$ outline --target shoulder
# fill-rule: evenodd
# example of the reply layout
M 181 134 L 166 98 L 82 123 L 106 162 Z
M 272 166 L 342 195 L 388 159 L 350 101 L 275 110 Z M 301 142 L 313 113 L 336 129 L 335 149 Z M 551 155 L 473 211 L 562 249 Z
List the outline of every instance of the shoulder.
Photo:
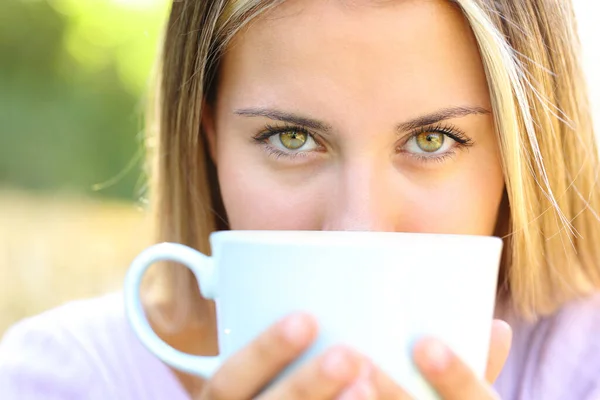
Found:
M 540 320 L 533 324 L 515 324 L 513 348 L 507 364 L 511 370 L 511 380 L 518 383 L 521 398 L 535 399 L 542 398 L 550 400 L 568 399 L 595 400 L 600 399 L 600 293 L 587 298 L 571 302 L 560 309 L 556 314 Z
M 120 292 L 92 299 L 75 301 L 19 322 L 8 330 L 0 343 L 0 391 L 12 398 L 90 399 L 127 398 L 154 399 L 158 393 L 150 392 L 170 389 L 171 399 L 178 387 L 167 368 L 144 349 L 133 335 L 125 318 Z M 148 375 L 154 378 L 155 388 L 143 378 Z M 166 383 L 161 387 L 157 382 Z

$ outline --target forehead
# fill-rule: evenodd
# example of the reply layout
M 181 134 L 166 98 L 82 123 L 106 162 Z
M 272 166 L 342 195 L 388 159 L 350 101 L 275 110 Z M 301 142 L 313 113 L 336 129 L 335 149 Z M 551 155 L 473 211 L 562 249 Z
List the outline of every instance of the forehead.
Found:
M 338 99 L 348 100 L 347 106 L 373 107 L 373 112 L 385 110 L 387 106 L 404 110 L 409 114 L 447 106 L 451 103 L 476 103 L 487 107 L 487 86 L 476 43 L 469 27 L 460 10 L 450 2 L 441 0 L 391 1 L 290 0 L 283 3 L 254 21 L 233 40 L 225 54 L 221 69 L 221 88 L 229 89 L 230 101 L 240 103 L 260 101 L 268 105 L 302 101 L 308 99 L 316 109 L 328 104 L 319 104 L 319 94 L 327 93 L 322 102 Z

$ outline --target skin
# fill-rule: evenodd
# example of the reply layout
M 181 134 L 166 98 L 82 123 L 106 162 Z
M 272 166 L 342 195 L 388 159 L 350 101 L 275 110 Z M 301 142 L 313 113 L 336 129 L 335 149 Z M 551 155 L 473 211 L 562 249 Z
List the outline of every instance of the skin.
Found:
M 351 1 L 291 0 L 282 4 L 238 35 L 229 47 L 220 69 L 216 103 L 205 106 L 203 123 L 217 169 L 223 199 L 231 229 L 373 230 L 493 235 L 504 185 L 486 78 L 475 40 L 461 13 L 446 1 Z M 310 316 L 296 315 L 283 320 L 227 362 L 211 380 L 202 384 L 201 399 L 252 399 L 268 381 L 305 349 L 316 336 L 318 328 Z M 345 348 L 334 348 L 267 392 L 261 394 L 260 399 L 408 399 L 407 395 L 363 356 Z M 414 347 L 415 363 L 444 399 L 485 399 L 494 397 L 489 385 L 499 373 L 510 348 L 511 332 L 505 323 L 495 321 L 486 380 L 480 381 L 441 343 L 428 337 Z M 198 353 L 198 335 L 178 337 L 178 348 Z M 191 388 L 190 377 L 182 377 L 185 385 Z M 266 137 L 269 128 L 280 132 Z M 300 145 L 297 149 L 286 148 L 284 144 Z
M 231 229 L 252 229 L 369 230 L 477 234 L 487 235 L 493 232 L 504 185 L 492 113 L 474 114 L 446 120 L 434 125 L 455 126 L 473 142 L 472 146 L 447 152 L 445 159 L 418 160 L 414 140 L 399 151 L 414 130 L 397 130 L 398 125 L 454 106 L 491 110 L 488 88 L 475 40 L 458 10 L 442 1 L 397 1 L 376 5 L 371 1 L 359 2 L 310 0 L 287 2 L 255 24 L 232 44 L 223 60 L 216 104 L 205 122 L 218 172 L 222 195 Z M 297 152 L 295 156 L 272 155 L 273 148 L 282 149 L 277 137 L 270 149 L 251 140 L 269 125 L 280 128 L 287 124 L 270 118 L 250 115 L 255 109 L 289 113 L 319 121 L 331 129 L 310 129 L 323 149 Z M 304 148 L 316 147 L 309 143 Z

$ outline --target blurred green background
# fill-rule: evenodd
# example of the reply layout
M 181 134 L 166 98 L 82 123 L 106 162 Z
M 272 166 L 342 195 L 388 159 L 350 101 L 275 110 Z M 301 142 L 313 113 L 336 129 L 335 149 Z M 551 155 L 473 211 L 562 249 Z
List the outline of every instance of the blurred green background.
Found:
M 145 188 L 142 166 L 144 117 L 147 89 L 170 4 L 168 0 L 0 0 L 0 334 L 14 322 L 76 298 L 92 296 L 119 289 L 124 272 L 134 256 L 151 241 L 151 227 L 140 200 Z
M 60 190 L 125 199 L 136 199 L 144 186 L 140 180 L 141 140 L 143 125 L 144 92 L 155 55 L 159 34 L 165 17 L 167 2 L 147 0 L 2 0 L 0 15 L 0 184 L 39 191 Z

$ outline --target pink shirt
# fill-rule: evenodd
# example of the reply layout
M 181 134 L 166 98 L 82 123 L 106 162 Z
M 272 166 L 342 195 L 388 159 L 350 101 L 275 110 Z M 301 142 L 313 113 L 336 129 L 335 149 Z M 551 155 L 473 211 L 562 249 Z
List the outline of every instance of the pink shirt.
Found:
M 171 371 L 144 348 L 135 337 L 125 318 L 121 295 L 117 293 L 93 299 L 73 302 L 20 322 L 11 328 L 0 343 L 0 399 L 31 399 L 82 399 L 190 400 Z M 514 330 L 514 341 L 509 359 L 495 387 L 504 400 L 600 400 L 600 295 L 567 306 L 554 316 L 532 324 L 509 320 Z

